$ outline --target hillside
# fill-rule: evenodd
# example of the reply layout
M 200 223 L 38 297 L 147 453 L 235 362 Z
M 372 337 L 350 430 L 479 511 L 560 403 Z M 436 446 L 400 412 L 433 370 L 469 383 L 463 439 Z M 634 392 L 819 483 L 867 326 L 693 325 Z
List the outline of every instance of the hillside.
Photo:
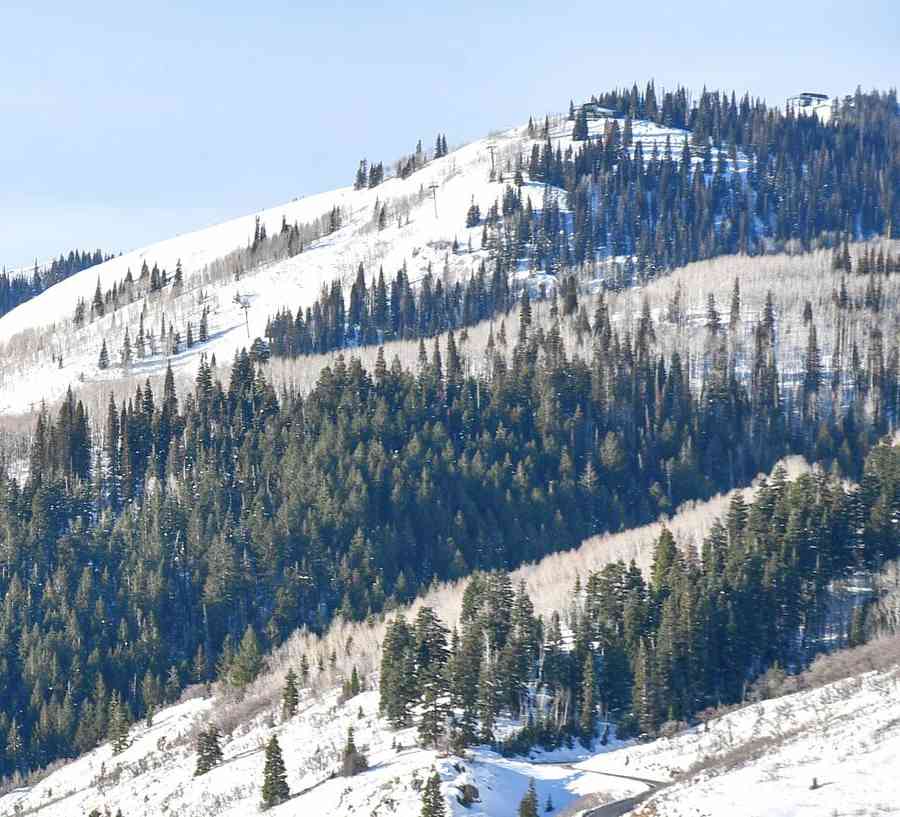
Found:
M 69 278 L 0 318 L 0 344 L 5 362 L 0 370 L 0 413 L 13 414 L 32 410 L 43 399 L 53 403 L 71 385 L 81 388 L 92 383 L 115 381 L 127 375 L 139 378 L 162 373 L 169 359 L 176 372 L 194 373 L 201 353 L 225 363 L 256 337 L 264 336 L 267 320 L 282 308 L 308 307 L 334 279 L 349 284 L 361 263 L 371 276 L 381 267 L 391 273 L 406 264 L 410 279 L 415 282 L 430 268 L 451 280 L 468 278 L 489 255 L 481 246 L 482 227 L 465 227 L 465 213 L 474 202 L 485 212 L 503 195 L 505 183 L 489 180 L 492 158 L 498 168 L 507 168 L 542 140 L 529 137 L 525 127 L 517 127 L 468 144 L 428 163 L 405 179 L 394 177 L 371 189 L 346 188 L 314 195 L 130 252 Z M 126 372 L 117 363 L 126 328 L 136 337 L 144 299 L 120 307 L 80 329 L 71 326 L 78 299 L 90 303 L 98 283 L 104 293 L 123 281 L 129 269 L 136 278 L 144 262 L 168 270 L 170 278 L 180 260 L 186 284 L 180 294 L 169 292 L 147 299 L 144 324 L 157 329 L 163 319 L 182 327 L 191 319 L 197 328 L 203 307 L 209 308 L 209 341 L 174 355 L 161 353 L 133 363 Z M 336 206 L 341 212 L 341 229 L 313 242 L 297 256 L 251 269 L 237 281 L 217 275 L 215 262 L 251 243 L 258 219 L 269 235 L 277 235 L 283 222 L 308 224 L 328 215 Z M 666 129 L 649 122 L 637 122 L 633 131 L 648 150 L 669 140 L 679 146 L 688 135 L 684 130 Z M 554 147 L 564 151 L 572 146 L 572 123 L 564 117 L 554 117 L 549 135 Z M 537 206 L 544 200 L 545 185 L 527 180 L 520 192 Z M 112 367 L 103 373 L 97 365 L 103 338 L 111 349 Z M 379 231 L 375 203 L 389 207 L 390 217 Z M 472 252 L 452 253 L 454 239 L 465 249 L 472 241 Z M 602 133 L 604 122 L 591 122 L 592 134 Z M 234 296 L 245 298 L 249 304 L 246 316 Z M 559 190 L 560 207 L 566 208 Z
M 421 745 L 518 751 L 588 745 L 601 717 L 622 741 L 668 733 L 715 706 L 745 701 L 749 685 L 778 665 L 795 672 L 835 645 L 862 643 L 881 629 L 868 580 L 898 555 L 900 451 L 886 443 L 900 418 L 900 281 L 890 195 L 874 195 L 895 161 L 896 104 L 890 94 L 859 95 L 828 127 L 712 92 L 691 109 L 687 97 L 667 94 L 660 110 L 651 83 L 646 94 L 613 92 L 582 106 L 448 151 L 441 135 L 432 157 L 420 148 L 397 162 L 393 178 L 361 162 L 356 184 L 163 242 L 78 272 L 0 318 L 0 416 L 5 430 L 0 501 L 0 773 L 16 784 L 56 761 L 88 755 L 112 739 L 122 751 L 127 724 L 145 720 L 193 685 L 218 685 L 219 702 L 230 701 L 227 734 L 272 710 L 289 666 L 321 697 L 361 682 L 397 731 L 416 726 Z M 857 158 L 855 181 L 842 176 L 809 216 L 819 174 L 837 173 L 850 152 Z M 377 754 L 372 700 L 362 714 Z M 197 713 L 187 710 L 166 726 L 177 732 Z M 327 717 L 330 700 L 309 710 L 316 723 Z M 777 462 L 803 463 L 789 475 Z M 873 195 L 854 197 L 857 182 Z
M 896 814 L 894 769 L 900 760 L 900 677 L 896 666 L 861 673 L 823 686 L 745 706 L 678 735 L 646 744 L 610 743 L 598 753 L 578 747 L 508 760 L 480 746 L 459 757 L 417 748 L 413 730 L 393 732 L 377 714 L 377 694 L 367 691 L 341 705 L 333 693 L 301 698 L 299 715 L 282 723 L 275 709 L 240 723 L 223 744 L 223 763 L 201 778 L 192 777 L 196 759 L 193 738 L 211 716 L 227 722 L 240 707 L 217 699 L 195 698 L 157 713 L 151 728 L 139 723 L 131 731 L 129 748 L 115 756 L 107 744 L 51 773 L 38 784 L 0 796 L 0 815 L 84 816 L 93 809 L 135 817 L 169 814 L 175 817 L 238 817 L 256 812 L 260 796 L 264 743 L 275 733 L 283 749 L 292 799 L 270 811 L 276 817 L 297 813 L 419 816 L 422 784 L 436 767 L 442 780 L 441 791 L 454 817 L 514 817 L 531 778 L 535 783 L 542 814 L 587 815 L 600 804 L 646 793 L 648 787 L 639 780 L 658 781 L 659 792 L 637 807 L 635 815 L 732 815 Z M 348 726 L 367 755 L 370 769 L 351 779 L 329 777 L 339 764 Z M 478 799 L 465 808 L 458 802 L 466 785 L 475 787 Z M 895 642 L 884 642 L 882 651 L 897 651 Z M 542 809 L 549 796 L 554 809 Z

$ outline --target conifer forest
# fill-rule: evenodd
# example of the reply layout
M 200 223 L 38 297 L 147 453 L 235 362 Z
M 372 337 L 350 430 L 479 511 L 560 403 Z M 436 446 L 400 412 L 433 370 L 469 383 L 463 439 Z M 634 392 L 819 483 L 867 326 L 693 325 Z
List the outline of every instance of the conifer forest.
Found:
M 885 314 L 882 286 L 900 273 L 900 257 L 865 242 L 894 239 L 900 222 L 900 123 L 895 92 L 856 93 L 836 103 L 833 121 L 788 115 L 748 96 L 705 91 L 694 101 L 683 89 L 659 94 L 652 84 L 598 95 L 570 112 L 573 146 L 555 149 L 540 119 L 528 123 L 531 150 L 491 170 L 501 192 L 494 205 L 457 212 L 459 226 L 480 229 L 487 254 L 470 276 L 450 282 L 437 268 L 414 280 L 408 268 L 355 264 L 306 305 L 286 302 L 226 368 L 203 356 L 189 385 L 168 366 L 161 388 L 142 381 L 124 400 L 110 392 L 105 411 L 93 411 L 74 383 L 60 404 L 40 407 L 23 467 L 0 477 L 0 777 L 26 773 L 108 742 L 125 746 L 129 725 L 176 701 L 188 685 L 218 682 L 238 692 L 260 675 L 267 655 L 299 628 L 322 633 L 333 620 L 387 620 L 379 678 L 380 712 L 394 728 L 416 725 L 422 745 L 487 743 L 509 752 L 611 738 L 597 723 L 615 722 L 618 737 L 654 736 L 666 722 L 693 722 L 712 707 L 744 700 L 748 686 L 775 666 L 797 672 L 839 637 L 857 645 L 866 639 L 866 607 L 835 623 L 828 586 L 855 571 L 876 571 L 900 556 L 900 448 L 891 444 L 900 418 L 900 363 L 896 315 Z M 785 320 L 766 299 L 739 364 L 733 350 L 741 314 L 738 278 L 732 305 L 707 303 L 699 368 L 657 337 L 662 316 L 646 307 L 626 326 L 611 313 L 606 294 L 641 286 L 699 259 L 830 251 L 833 271 L 868 284 L 857 303 L 844 286 L 834 293 L 839 314 L 884 319 L 861 347 L 820 348 L 812 308 L 803 317 L 803 369 L 787 389 L 776 351 Z M 770 474 L 747 500 L 738 492 L 704 539 L 684 553 L 666 527 L 655 542 L 651 573 L 621 560 L 580 578 L 565 607 L 543 618 L 509 571 L 587 539 L 670 517 L 683 503 L 746 487 L 761 473 Z M 333 236 L 353 213 L 336 205 L 319 220 L 266 236 L 264 224 L 230 260 L 229 275 L 304 253 L 308 244 Z M 69 305 L 79 329 L 128 301 L 188 285 L 180 263 L 171 275 L 151 261 L 120 285 Z M 43 272 L 0 276 L 0 314 L 108 256 L 99 251 L 62 256 Z M 436 583 L 467 578 L 460 621 L 443 621 L 427 606 L 408 619 L 396 611 Z M 334 352 L 309 389 L 272 380 L 270 363 Z M 103 336 L 99 370 L 138 363 L 154 346 L 142 329 L 121 348 Z M 631 130 L 637 120 L 690 130 L 690 140 L 645 150 Z M 268 747 L 264 804 L 275 806 L 288 797 L 280 746 L 274 736 Z M 209 341 L 208 311 L 170 336 L 167 356 Z M 392 167 L 363 160 L 353 182 L 356 192 L 383 187 Z M 221 760 L 218 731 L 203 731 L 198 777 Z M 818 467 L 792 480 L 776 463 L 796 453 Z M 466 332 L 489 321 L 485 354 L 470 352 Z M 424 160 L 421 147 L 397 163 L 397 177 L 414 174 Z M 500 740 L 494 727 L 503 715 L 522 719 L 522 731 Z M 394 340 L 414 344 L 413 363 L 383 351 Z M 285 711 L 294 714 L 304 678 L 293 673 Z M 599 108 L 614 112 L 601 133 L 587 127 Z M 521 195 L 525 179 L 547 191 L 543 202 Z M 373 366 L 364 365 L 357 351 L 379 348 Z M 389 217 L 378 209 L 371 224 L 377 236 Z M 433 158 L 452 155 L 441 132 Z

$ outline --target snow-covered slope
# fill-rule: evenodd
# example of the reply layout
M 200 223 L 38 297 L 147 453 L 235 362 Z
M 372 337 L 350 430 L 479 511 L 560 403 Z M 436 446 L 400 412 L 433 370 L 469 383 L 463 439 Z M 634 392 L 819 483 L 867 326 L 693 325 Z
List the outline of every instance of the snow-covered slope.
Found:
M 803 815 L 900 815 L 900 786 L 897 779 L 900 758 L 900 666 L 890 670 L 866 673 L 815 689 L 747 706 L 709 723 L 708 732 L 701 725 L 675 737 L 600 756 L 582 765 L 587 768 L 664 780 L 675 777 L 678 781 L 651 797 L 637 813 L 683 817 L 754 817 L 799 817 Z
M 201 778 L 192 777 L 196 762 L 193 734 L 215 717 L 232 717 L 239 705 L 197 698 L 159 712 L 152 726 L 133 727 L 130 747 L 116 757 L 108 744 L 54 772 L 32 788 L 20 789 L 0 798 L 0 817 L 22 814 L 67 817 L 97 810 L 137 817 L 167 814 L 182 817 L 238 817 L 255 813 L 259 804 L 265 742 L 276 733 L 283 750 L 293 799 L 271 811 L 274 817 L 302 814 L 416 817 L 421 809 L 420 786 L 436 767 L 450 811 L 456 817 L 513 817 L 532 777 L 543 809 L 549 796 L 553 814 L 588 814 L 600 804 L 642 794 L 651 788 L 640 780 L 655 782 L 658 788 L 634 813 L 718 817 L 900 813 L 896 775 L 900 760 L 900 671 L 897 667 L 850 678 L 819 688 L 745 707 L 675 737 L 637 746 L 612 743 L 592 754 L 581 747 L 509 760 L 482 748 L 463 757 L 445 756 L 416 746 L 414 729 L 392 732 L 377 715 L 377 693 L 369 690 L 341 705 L 335 694 L 301 700 L 301 712 L 287 723 L 278 723 L 277 713 L 265 711 L 237 726 L 223 744 L 224 762 Z M 367 753 L 370 769 L 351 779 L 333 776 L 350 725 L 357 745 Z M 476 787 L 478 800 L 466 807 L 460 804 L 464 784 Z
M 224 761 L 203 777 L 193 777 L 196 764 L 193 735 L 218 713 L 221 704 L 197 698 L 159 712 L 152 726 L 134 726 L 129 749 L 115 756 L 108 744 L 61 768 L 31 788 L 23 788 L 0 797 L 0 817 L 24 814 L 63 817 L 121 809 L 126 817 L 157 817 L 163 813 L 183 817 L 242 817 L 257 812 L 260 801 L 265 744 L 271 734 L 277 735 L 283 752 L 292 799 L 269 812 L 275 817 L 300 814 L 334 815 L 369 814 L 417 817 L 421 808 L 421 785 L 436 767 L 443 781 L 442 789 L 455 814 L 468 814 L 474 817 L 513 817 L 532 777 L 543 805 L 549 796 L 558 810 L 581 799 L 585 793 L 598 792 L 599 800 L 612 800 L 641 789 L 641 784 L 580 771 L 576 764 L 588 755 L 583 748 L 530 759 L 506 759 L 488 750 L 477 750 L 464 758 L 441 755 L 415 745 L 415 728 L 393 733 L 377 715 L 377 692 L 368 691 L 339 706 L 334 693 L 320 700 L 304 699 L 299 715 L 285 723 L 275 724 L 275 716 L 267 712 L 238 727 L 223 743 Z M 353 726 L 356 745 L 366 753 L 370 769 L 351 779 L 331 775 L 337 769 L 349 726 Z M 465 808 L 456 801 L 466 784 L 477 788 L 478 801 Z
M 136 250 L 72 276 L 0 318 L 0 413 L 19 413 L 33 408 L 41 399 L 54 400 L 70 385 L 160 373 L 167 363 L 164 354 L 133 363 L 127 373 L 117 363 L 126 325 L 134 339 L 143 302 L 139 300 L 77 330 L 71 323 L 79 298 L 90 304 L 98 281 L 104 291 L 123 281 L 129 268 L 136 278 L 144 261 L 173 273 L 177 260 L 182 262 L 186 282 L 181 296 L 165 293 L 148 300 L 145 324 L 156 332 L 163 317 L 183 333 L 189 319 L 196 329 L 203 306 L 210 307 L 210 340 L 172 358 L 173 368 L 193 372 L 201 353 L 216 353 L 218 361 L 227 361 L 253 338 L 263 335 L 267 318 L 283 307 L 309 306 L 324 285 L 337 278 L 348 281 L 362 262 L 370 279 L 381 265 L 389 277 L 406 262 L 410 278 L 414 283 L 431 264 L 436 275 L 467 276 L 482 261 L 481 227 L 465 228 L 465 214 L 473 202 L 485 212 L 502 194 L 518 155 L 527 162 L 533 141 L 522 126 L 473 142 L 425 165 L 406 179 L 392 178 L 373 189 L 356 190 L 349 188 L 318 194 Z M 335 206 L 342 208 L 343 228 L 311 244 L 302 254 L 250 271 L 239 280 L 209 281 L 202 273 L 212 262 L 249 243 L 257 215 L 270 236 L 280 229 L 283 217 L 290 223 L 309 223 L 328 213 Z M 655 144 L 661 147 L 670 137 L 675 156 L 687 133 L 637 121 L 633 137 L 642 143 L 647 157 Z M 571 121 L 561 116 L 551 120 L 550 136 L 564 151 L 571 143 Z M 402 219 L 391 218 L 381 231 L 374 220 L 376 202 L 403 211 Z M 540 208 L 544 193 L 543 185 L 527 182 L 521 193 Z M 105 337 L 113 366 L 103 372 L 98 369 L 99 351 Z M 498 170 L 505 173 L 505 182 L 490 181 L 491 151 Z M 249 300 L 249 328 L 235 295 Z M 591 132 L 600 133 L 606 123 L 594 120 Z M 460 253 L 450 252 L 454 239 L 459 240 Z

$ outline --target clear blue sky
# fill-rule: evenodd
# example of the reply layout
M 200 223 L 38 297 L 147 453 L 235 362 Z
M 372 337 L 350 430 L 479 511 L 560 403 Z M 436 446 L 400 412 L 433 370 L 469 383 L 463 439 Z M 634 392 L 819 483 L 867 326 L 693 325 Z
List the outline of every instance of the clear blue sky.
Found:
M 349 184 L 359 158 L 393 160 L 421 137 L 430 146 L 437 131 L 446 132 L 450 145 L 555 109 L 605 88 L 655 79 L 658 86 L 735 88 L 776 101 L 803 88 L 838 93 L 900 84 L 900 15 L 896 0 L 725 2 L 721 0 L 503 2 L 486 9 L 476 2 L 326 3 L 313 7 L 284 0 L 257 2 L 79 2 L 3 0 L 0 17 L 0 264 L 13 266 L 78 246 L 125 250 L 303 194 Z

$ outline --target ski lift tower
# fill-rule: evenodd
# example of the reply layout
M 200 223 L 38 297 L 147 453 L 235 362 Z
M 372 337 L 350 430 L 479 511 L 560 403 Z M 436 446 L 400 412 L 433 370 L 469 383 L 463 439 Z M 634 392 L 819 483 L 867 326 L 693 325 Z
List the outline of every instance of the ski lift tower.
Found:
M 487 146 L 491 156 L 491 180 L 493 181 L 495 177 L 495 160 L 494 156 L 496 148 L 496 144 L 494 142 L 490 142 Z
M 437 183 L 433 182 L 428 186 L 431 191 L 433 199 L 434 207 L 435 218 L 438 219 L 438 213 L 436 199 L 436 192 L 439 186 Z
M 232 301 L 236 304 L 243 310 L 245 317 L 245 322 L 248 340 L 250 338 L 249 323 L 249 319 L 248 315 L 250 306 L 250 301 L 247 295 L 242 295 L 237 291 Z

